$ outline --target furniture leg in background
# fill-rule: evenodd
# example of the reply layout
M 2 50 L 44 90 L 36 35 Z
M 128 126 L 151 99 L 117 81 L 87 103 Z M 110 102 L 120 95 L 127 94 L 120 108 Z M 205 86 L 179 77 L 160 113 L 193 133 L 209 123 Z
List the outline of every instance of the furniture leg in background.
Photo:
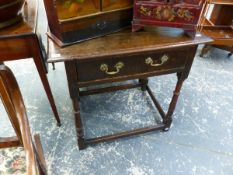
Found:
M 46 74 L 47 70 L 45 62 L 46 60 L 44 51 L 42 48 L 41 43 L 37 34 L 36 35 L 37 17 L 37 8 L 38 2 L 33 0 L 27 0 L 24 5 L 22 12 L 24 20 L 14 25 L 0 30 L 0 62 L 16 60 L 22 59 L 33 58 L 35 64 L 41 80 L 49 101 L 58 126 L 62 125 L 61 124 L 60 120 L 55 103 L 51 90 Z

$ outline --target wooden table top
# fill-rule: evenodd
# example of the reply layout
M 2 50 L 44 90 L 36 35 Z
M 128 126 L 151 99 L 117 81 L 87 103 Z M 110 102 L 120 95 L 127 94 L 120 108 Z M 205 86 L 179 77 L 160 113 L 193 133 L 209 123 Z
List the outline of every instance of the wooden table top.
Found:
M 7 37 L 14 37 L 24 35 L 31 34 L 36 32 L 37 11 L 38 4 L 37 0 L 26 0 L 22 9 L 23 20 L 20 22 L 14 25 L 1 29 L 0 30 L 0 39 L 3 39 Z
M 156 28 L 156 31 L 153 27 L 153 29 L 148 29 L 144 31 L 132 33 L 129 29 L 124 31 L 105 36 L 62 48 L 57 45 L 50 39 L 48 39 L 48 62 L 60 62 L 64 61 L 77 60 L 81 61 L 85 59 L 93 59 L 108 56 L 113 56 L 129 54 L 134 54 L 147 51 L 152 51 L 176 47 L 188 46 L 211 42 L 213 40 L 199 33 L 198 33 L 194 39 L 190 38 L 191 37 L 185 35 L 182 30 L 170 28 Z

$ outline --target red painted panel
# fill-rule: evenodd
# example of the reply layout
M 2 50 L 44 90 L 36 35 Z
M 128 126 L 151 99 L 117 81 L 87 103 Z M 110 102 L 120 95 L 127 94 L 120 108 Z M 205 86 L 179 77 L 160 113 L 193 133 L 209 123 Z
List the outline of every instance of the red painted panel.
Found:
M 203 0 L 147 0 L 135 0 L 134 5 L 134 14 L 132 30 L 136 31 L 140 29 L 146 25 L 152 25 L 163 26 L 183 28 L 186 31 L 194 33 L 190 35 L 195 35 L 196 26 L 198 22 L 202 8 L 203 2 Z

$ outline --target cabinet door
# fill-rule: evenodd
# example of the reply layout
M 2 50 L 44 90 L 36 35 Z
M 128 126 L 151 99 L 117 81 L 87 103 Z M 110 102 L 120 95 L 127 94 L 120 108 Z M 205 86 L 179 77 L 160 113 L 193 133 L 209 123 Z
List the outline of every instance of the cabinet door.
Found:
M 100 0 L 56 0 L 56 3 L 57 13 L 60 20 L 63 20 L 76 17 L 82 17 L 94 14 L 100 12 Z
M 102 11 L 107 11 L 116 10 L 132 7 L 133 5 L 133 0 L 102 0 Z

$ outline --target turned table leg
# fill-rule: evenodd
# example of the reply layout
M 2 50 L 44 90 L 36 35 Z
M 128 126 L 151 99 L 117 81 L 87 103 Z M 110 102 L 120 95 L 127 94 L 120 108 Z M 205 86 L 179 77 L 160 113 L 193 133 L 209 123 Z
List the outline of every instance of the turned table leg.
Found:
M 76 131 L 78 139 L 78 144 L 79 150 L 82 150 L 86 148 L 85 140 L 84 139 L 84 135 L 82 122 L 80 114 L 79 100 L 76 98 L 74 99 L 72 99 L 74 112 L 75 117 Z
M 77 80 L 78 80 L 75 63 L 77 62 L 67 61 L 69 62 L 65 62 L 65 67 L 66 71 L 67 79 L 69 90 L 70 97 L 72 101 L 73 105 L 74 114 L 75 118 L 76 129 L 78 140 L 78 146 L 80 150 L 85 149 L 86 147 L 86 145 L 84 137 L 83 127 L 80 114 L 79 99 L 79 89 L 77 86 Z
M 172 122 L 172 116 L 175 109 L 176 105 L 180 92 L 182 85 L 185 79 L 183 79 L 181 74 L 179 72 L 177 75 L 178 79 L 175 89 L 173 93 L 173 96 L 170 103 L 167 114 L 166 114 L 164 119 L 163 122 L 166 126 L 167 127 L 163 130 L 168 131 Z

